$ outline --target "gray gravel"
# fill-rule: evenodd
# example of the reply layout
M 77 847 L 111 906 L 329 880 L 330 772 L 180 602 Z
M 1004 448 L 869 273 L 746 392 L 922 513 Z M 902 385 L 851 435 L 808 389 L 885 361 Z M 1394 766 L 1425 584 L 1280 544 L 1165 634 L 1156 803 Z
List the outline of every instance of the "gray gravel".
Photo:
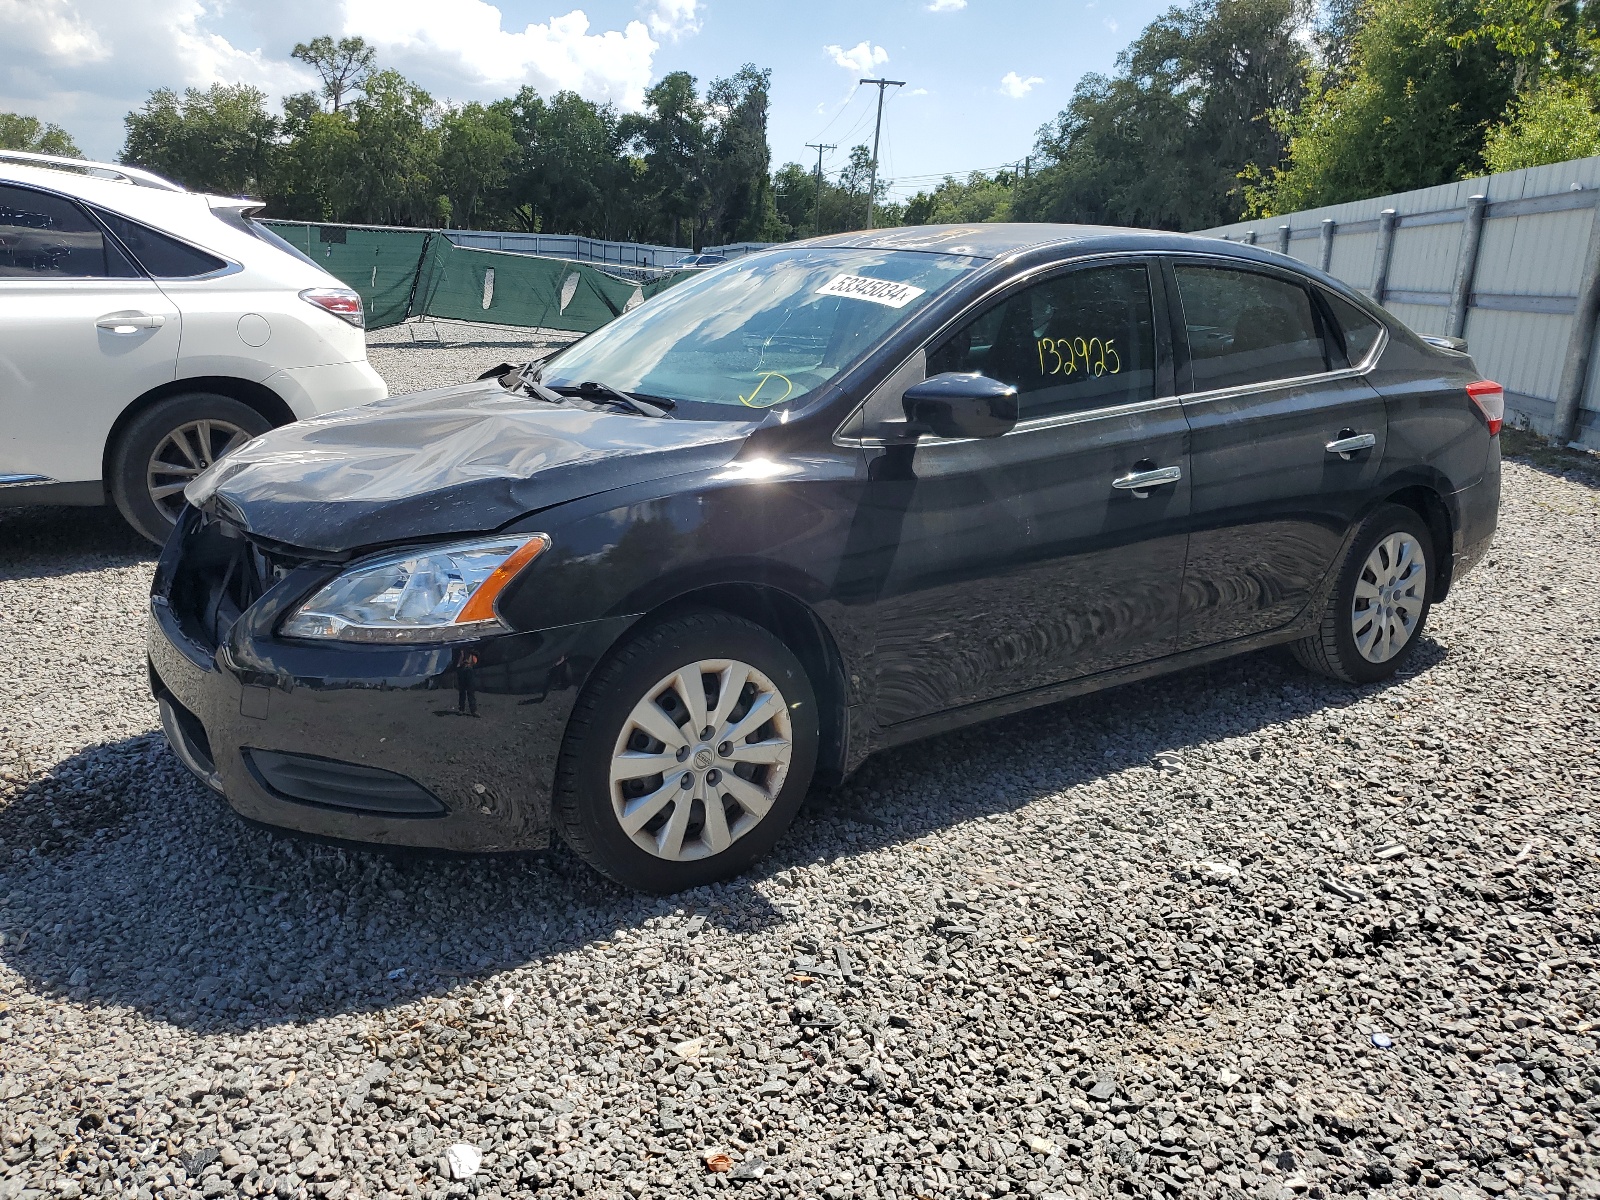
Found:
M 1598 943 L 1600 482 L 1509 464 L 1501 535 L 1489 559 L 1435 615 L 1414 671 L 1386 687 L 1351 690 L 1302 674 L 1278 654 L 1263 654 L 1053 707 L 882 756 L 840 792 L 815 795 L 773 860 L 752 876 L 661 902 L 619 893 L 558 851 L 535 858 L 394 857 L 329 849 L 242 825 L 183 773 L 162 745 L 142 678 L 141 621 L 150 557 L 107 513 L 0 513 L 0 662 L 8 688 L 0 736 L 0 1198 L 263 1196 L 933 1197 L 1154 1195 L 1600 1196 L 1600 947 Z
M 576 335 L 555 330 L 529 329 L 422 318 L 367 334 L 369 360 L 389 384 L 392 395 L 473 380 L 489 368 L 506 361 L 519 362 L 542 358 L 574 340 Z

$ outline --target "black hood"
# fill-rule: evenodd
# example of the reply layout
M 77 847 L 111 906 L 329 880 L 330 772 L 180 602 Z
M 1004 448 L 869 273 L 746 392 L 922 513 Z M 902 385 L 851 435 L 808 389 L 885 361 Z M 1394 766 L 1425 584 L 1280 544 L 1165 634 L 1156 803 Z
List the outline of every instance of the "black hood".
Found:
M 257 438 L 192 481 L 185 494 L 190 503 L 228 518 L 252 534 L 307 550 L 337 552 L 406 540 L 494 530 L 534 510 L 626 485 L 720 467 L 731 461 L 758 420 L 710 421 L 649 417 L 577 406 L 563 408 L 506 390 L 493 379 L 399 397 L 289 425 Z

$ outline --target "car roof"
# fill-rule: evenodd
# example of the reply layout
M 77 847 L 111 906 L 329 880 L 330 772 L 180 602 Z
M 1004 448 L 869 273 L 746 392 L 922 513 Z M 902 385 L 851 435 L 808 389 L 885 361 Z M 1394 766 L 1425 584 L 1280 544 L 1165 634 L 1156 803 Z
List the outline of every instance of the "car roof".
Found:
M 977 224 L 914 226 L 850 232 L 821 237 L 788 245 L 847 248 L 911 250 L 951 253 L 986 259 L 1002 258 L 1030 249 L 1081 244 L 1085 250 L 1187 250 L 1209 253 L 1243 252 L 1238 256 L 1261 261 L 1281 261 L 1283 256 L 1215 238 L 1157 230 L 1078 224 L 1038 223 L 983 223 Z

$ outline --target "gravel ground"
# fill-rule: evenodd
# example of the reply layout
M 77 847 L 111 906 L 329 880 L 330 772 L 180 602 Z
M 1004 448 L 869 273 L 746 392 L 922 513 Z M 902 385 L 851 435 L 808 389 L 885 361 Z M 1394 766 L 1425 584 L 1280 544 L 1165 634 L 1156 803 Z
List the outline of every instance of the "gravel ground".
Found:
M 0 513 L 0 665 L 10 688 L 0 726 L 0 1198 L 296 1196 L 911 1197 L 1063 1196 L 1600 1195 L 1600 975 L 1597 691 L 1600 479 L 1508 464 L 1501 536 L 1489 559 L 1435 615 L 1413 671 L 1385 687 L 1346 690 L 1263 654 L 1083 699 L 881 756 L 839 792 L 815 795 L 775 857 L 754 875 L 668 900 L 640 899 L 604 885 L 561 851 L 531 858 L 394 857 L 330 849 L 244 826 L 184 774 L 162 744 L 144 684 L 140 629 L 150 556 L 108 513 Z M 394 381 L 461 370 L 439 361 Z
M 473 380 L 487 369 L 505 361 L 518 362 L 543 357 L 573 340 L 575 335 L 559 331 L 517 328 L 423 318 L 368 333 L 368 358 L 388 384 L 393 395 Z

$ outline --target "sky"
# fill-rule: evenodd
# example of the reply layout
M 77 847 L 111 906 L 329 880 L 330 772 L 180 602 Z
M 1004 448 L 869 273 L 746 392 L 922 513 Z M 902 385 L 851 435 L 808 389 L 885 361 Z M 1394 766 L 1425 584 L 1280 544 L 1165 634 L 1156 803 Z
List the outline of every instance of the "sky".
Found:
M 886 89 L 880 169 L 901 199 L 949 174 L 1000 168 L 1028 155 L 1038 128 L 1063 108 L 1084 72 L 1113 70 L 1117 53 L 1169 3 L 1141 0 L 590 0 L 578 4 L 528 0 L 201 0 L 0 0 L 0 111 L 21 112 L 63 125 L 90 157 L 115 158 L 122 144 L 122 118 L 155 88 L 249 82 L 276 98 L 314 85 L 309 70 L 289 56 L 294 43 L 322 34 L 359 34 L 377 47 L 379 65 L 400 69 L 443 102 L 490 101 L 530 84 L 543 93 L 569 88 L 589 98 L 637 110 L 648 87 L 671 70 L 687 70 L 704 83 L 750 62 L 772 70 L 770 130 L 774 167 L 793 160 L 814 168 L 817 154 L 806 143 L 836 143 L 823 159 L 826 171 L 841 168 L 852 144 L 871 143 L 877 88 L 857 84 L 865 76 L 903 80 L 906 86 Z

